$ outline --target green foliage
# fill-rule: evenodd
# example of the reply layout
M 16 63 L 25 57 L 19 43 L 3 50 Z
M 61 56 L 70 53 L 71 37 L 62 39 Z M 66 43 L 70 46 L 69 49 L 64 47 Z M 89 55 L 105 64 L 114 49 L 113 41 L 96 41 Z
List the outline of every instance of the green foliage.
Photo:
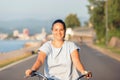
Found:
M 110 30 L 109 33 L 109 39 L 110 39 L 114 36 L 120 38 L 120 29 L 116 29 L 118 30 Z
M 105 12 L 104 8 L 105 2 L 101 1 L 96 2 L 95 0 L 89 0 L 91 5 L 93 6 L 91 7 L 95 7 L 91 10 L 91 8 L 90 10 L 91 6 L 88 6 L 89 12 L 90 16 L 91 15 L 90 19 L 90 23 L 91 21 L 93 25 L 97 35 L 97 41 L 101 43 L 105 43 L 105 35 L 106 31 L 105 24 L 105 14 L 104 10 Z
M 120 0 L 105 0 L 107 1 L 103 0 L 89 0 L 90 5 L 88 5 L 88 8 L 90 16 L 90 22 L 92 22 L 97 35 L 97 42 L 101 43 L 105 42 L 106 26 L 105 28 L 106 24 L 105 26 L 106 19 L 106 15 L 105 13 L 106 9 L 106 5 L 107 5 L 108 11 L 107 10 L 108 16 L 108 31 L 109 29 L 108 33 L 108 37 L 110 39 L 107 40 L 110 40 L 111 37 L 114 36 L 119 37 L 120 39 L 120 9 L 119 4 L 120 6 Z M 92 11 L 90 8 L 90 6 L 93 6 L 94 7 Z
M 110 30 L 117 29 L 119 28 L 120 30 L 120 9 L 119 4 L 120 6 L 120 0 L 108 0 L 108 18 L 110 19 L 108 19 L 110 26 L 109 24 L 109 28 Z
M 120 49 L 114 47 L 108 46 L 104 45 L 106 44 L 98 43 L 97 45 L 97 43 L 95 44 L 101 48 L 106 49 L 116 54 L 120 54 Z
M 67 27 L 74 28 L 80 26 L 80 22 L 76 14 L 69 14 L 65 19 L 66 27 L 69 28 Z

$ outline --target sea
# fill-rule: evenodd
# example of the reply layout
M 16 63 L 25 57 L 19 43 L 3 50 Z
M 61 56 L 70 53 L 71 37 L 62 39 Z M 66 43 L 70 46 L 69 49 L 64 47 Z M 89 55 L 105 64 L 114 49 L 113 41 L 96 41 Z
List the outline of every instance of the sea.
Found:
M 0 53 L 4 53 L 16 50 L 18 50 L 24 47 L 24 44 L 27 42 L 29 42 L 29 40 L 0 40 Z

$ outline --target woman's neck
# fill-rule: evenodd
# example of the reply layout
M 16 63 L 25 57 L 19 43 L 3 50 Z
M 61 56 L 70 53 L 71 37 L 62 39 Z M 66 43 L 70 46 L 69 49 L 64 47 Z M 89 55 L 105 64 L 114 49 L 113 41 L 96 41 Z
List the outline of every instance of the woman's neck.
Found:
M 56 40 L 53 40 L 52 43 L 53 46 L 57 48 L 63 47 L 62 46 L 64 42 L 64 40 L 58 40 L 60 41 Z

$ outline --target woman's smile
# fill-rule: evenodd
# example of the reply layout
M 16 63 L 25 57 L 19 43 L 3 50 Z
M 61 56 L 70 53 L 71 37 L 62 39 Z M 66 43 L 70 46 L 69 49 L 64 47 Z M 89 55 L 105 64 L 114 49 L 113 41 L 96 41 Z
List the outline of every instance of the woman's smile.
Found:
M 63 25 L 61 23 L 57 23 L 55 24 L 54 24 L 52 32 L 54 37 L 54 39 L 59 39 L 63 40 L 65 33 L 65 31 Z

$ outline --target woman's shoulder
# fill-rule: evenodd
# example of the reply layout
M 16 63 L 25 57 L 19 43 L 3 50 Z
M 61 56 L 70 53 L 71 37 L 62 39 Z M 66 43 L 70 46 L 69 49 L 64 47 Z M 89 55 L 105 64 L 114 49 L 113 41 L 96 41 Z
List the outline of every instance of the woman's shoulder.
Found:
M 75 42 L 66 40 L 65 42 L 71 44 L 72 43 L 73 44 Z
M 51 45 L 51 41 L 47 41 L 42 44 L 44 45 L 49 45 L 47 46 Z
M 80 49 L 79 45 L 75 42 L 71 41 L 64 41 L 66 42 L 66 46 L 70 49 L 70 53 L 71 52 L 76 49 L 80 50 Z
M 45 44 L 50 44 L 52 42 L 50 41 L 46 41 Z
M 66 44 L 71 45 L 75 45 L 75 42 L 71 41 L 65 41 Z
M 72 46 L 79 46 L 79 44 L 73 41 L 65 41 L 67 45 Z

